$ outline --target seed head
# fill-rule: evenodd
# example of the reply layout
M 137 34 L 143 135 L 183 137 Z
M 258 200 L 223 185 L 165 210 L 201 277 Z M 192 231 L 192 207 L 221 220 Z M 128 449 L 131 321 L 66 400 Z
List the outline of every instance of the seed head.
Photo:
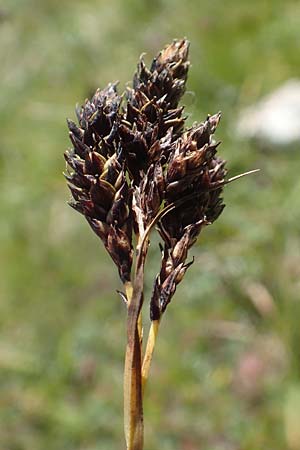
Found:
M 73 199 L 69 204 L 76 210 L 83 214 L 96 234 L 102 241 L 118 269 L 122 282 L 130 281 L 133 251 L 132 233 L 142 237 L 150 225 L 156 221 L 158 231 L 163 241 L 161 267 L 155 280 L 150 307 L 151 319 L 157 319 L 164 312 L 184 274 L 192 262 L 187 262 L 188 252 L 197 239 L 202 228 L 217 219 L 224 207 L 221 195 L 226 175 L 225 162 L 217 156 L 218 143 L 214 141 L 213 136 L 220 119 L 220 112 L 203 122 L 185 130 L 185 118 L 179 102 L 184 93 L 189 67 L 188 55 L 189 45 L 187 39 L 175 40 L 157 55 L 148 69 L 141 57 L 133 81 L 132 88 L 128 88 L 123 96 L 118 96 L 116 84 L 110 84 L 103 90 L 98 89 L 93 97 L 77 110 L 78 125 L 68 119 L 68 125 L 73 148 L 65 152 L 67 167 L 66 177 Z

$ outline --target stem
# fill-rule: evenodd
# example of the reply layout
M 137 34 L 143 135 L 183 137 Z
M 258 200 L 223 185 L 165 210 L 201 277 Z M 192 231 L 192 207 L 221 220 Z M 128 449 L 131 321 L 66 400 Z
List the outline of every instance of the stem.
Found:
M 155 320 L 151 322 L 148 338 L 145 353 L 142 366 L 142 392 L 144 395 L 144 392 L 148 378 L 152 359 L 156 341 L 157 336 L 160 322 L 160 320 Z
M 138 327 L 139 341 L 140 341 L 141 353 L 142 355 L 142 351 L 143 335 L 143 331 L 142 316 L 142 312 L 139 313 L 139 314 L 137 326 Z
M 127 342 L 124 372 L 124 427 L 127 450 L 143 450 L 143 408 L 142 385 L 142 362 L 141 349 L 142 333 L 141 312 L 143 301 L 144 275 L 144 268 L 148 242 L 148 236 L 155 223 L 176 206 L 171 204 L 161 210 L 150 223 L 142 235 L 139 233 L 137 248 L 137 253 L 135 267 L 135 275 L 133 285 L 127 282 L 125 288 L 128 302 L 127 317 Z M 147 375 L 149 370 L 154 347 L 156 332 L 154 327 L 150 338 L 148 354 L 150 358 L 148 363 Z
M 135 278 L 133 284 L 132 294 L 130 297 L 131 289 L 127 290 L 128 305 L 127 326 L 127 342 L 124 373 L 124 426 L 127 450 L 143 450 L 143 415 L 142 392 L 141 361 L 141 349 L 140 322 L 140 316 L 143 300 L 144 259 L 139 253 L 144 251 L 138 244 L 138 252 L 136 265 Z
M 133 291 L 133 287 L 131 282 L 129 281 L 128 281 L 124 283 L 124 286 L 127 299 L 127 305 L 128 307 L 131 301 Z

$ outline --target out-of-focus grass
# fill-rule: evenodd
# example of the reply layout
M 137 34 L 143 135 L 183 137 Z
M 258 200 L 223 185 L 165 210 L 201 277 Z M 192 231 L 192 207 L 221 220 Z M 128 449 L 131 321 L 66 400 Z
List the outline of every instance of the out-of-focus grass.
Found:
M 196 260 L 170 306 L 163 321 L 145 404 L 146 450 L 208 450 L 299 449 L 299 340 L 300 210 L 300 152 L 264 151 L 249 143 L 237 142 L 233 133 L 238 108 L 253 102 L 288 78 L 299 75 L 300 2 L 274 0 L 245 2 L 157 0 L 150 2 L 135 0 L 89 1 L 57 1 L 11 0 L 0 5 L 0 72 L 1 76 L 0 107 L 0 240 L 1 251 L 0 318 L 0 447 L 6 450 L 76 449 L 87 450 L 123 448 L 122 411 L 122 371 L 125 340 L 124 308 L 116 294 L 118 279 L 108 257 L 82 218 L 64 205 L 68 194 L 61 174 L 64 165 L 61 152 L 69 145 L 64 118 L 73 115 L 74 102 L 81 102 L 97 87 L 119 78 L 122 87 L 130 80 L 139 54 L 146 50 L 148 59 L 174 37 L 187 36 L 191 42 L 191 67 L 187 93 L 184 100 L 192 122 L 221 109 L 224 117 L 217 136 L 223 141 L 221 150 L 233 174 L 259 166 L 261 173 L 230 186 L 225 191 L 227 207 L 219 221 L 204 232 L 194 253 Z M 151 275 L 155 274 L 155 246 L 149 262 L 148 293 L 151 288 Z M 263 304 L 270 307 L 260 312 Z

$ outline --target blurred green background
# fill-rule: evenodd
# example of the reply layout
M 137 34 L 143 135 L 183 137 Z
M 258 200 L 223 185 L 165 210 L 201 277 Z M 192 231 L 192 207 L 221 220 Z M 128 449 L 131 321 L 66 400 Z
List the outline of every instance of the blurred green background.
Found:
M 300 30 L 300 1 L 176 0 L 118 0 L 104 1 L 12 0 L 0 2 L 0 125 L 0 266 L 0 448 L 4 450 L 108 450 L 124 448 L 122 417 L 122 377 L 125 342 L 125 310 L 115 290 L 120 287 L 116 271 L 101 245 L 82 217 L 65 205 L 69 195 L 62 174 L 64 169 L 63 152 L 69 145 L 65 117 L 74 118 L 74 105 L 111 81 L 120 80 L 120 89 L 131 80 L 139 55 L 145 51 L 147 62 L 172 38 L 186 36 L 191 42 L 190 58 L 192 63 L 184 103 L 191 122 L 205 119 L 207 114 L 222 110 L 223 118 L 216 137 L 223 141 L 219 152 L 227 160 L 231 175 L 259 167 L 261 172 L 229 186 L 225 191 L 226 208 L 219 220 L 204 232 L 192 253 L 197 258 L 168 309 L 161 328 L 145 402 L 145 450 L 300 450 L 300 245 L 299 234 L 300 212 L 300 148 L 293 151 L 265 149 L 235 137 L 235 127 L 239 109 L 256 101 L 288 79 L 299 75 Z M 146 286 L 148 295 L 158 262 L 157 244 L 151 247 Z

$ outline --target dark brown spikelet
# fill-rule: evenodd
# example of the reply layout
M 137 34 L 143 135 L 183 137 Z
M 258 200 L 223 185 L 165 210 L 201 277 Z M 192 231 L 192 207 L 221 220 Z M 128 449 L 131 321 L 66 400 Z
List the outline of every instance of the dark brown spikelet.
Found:
M 128 168 L 135 183 L 138 184 L 152 163 L 158 160 L 166 160 L 168 156 L 169 144 L 179 136 L 184 127 L 183 108 L 177 106 L 184 92 L 189 64 L 187 60 L 188 56 L 189 43 L 185 39 L 175 41 L 156 56 L 149 70 L 141 58 L 134 79 L 132 89 L 127 89 L 127 105 L 125 118 L 120 128 L 120 133 Z
M 165 206 L 172 204 L 177 206 L 162 218 L 158 225 L 159 232 L 165 244 L 162 254 L 162 263 L 160 272 L 156 277 L 151 301 L 150 312 L 152 320 L 157 320 L 165 310 L 175 292 L 177 284 L 182 280 L 187 269 L 192 263 L 186 263 L 188 251 L 196 241 L 202 228 L 216 220 L 221 213 L 224 207 L 221 196 L 225 180 L 226 171 L 224 167 L 226 162 L 216 156 L 218 144 L 213 141 L 212 136 L 220 120 L 220 112 L 214 116 L 208 118 L 204 123 L 197 125 L 188 130 L 173 144 L 165 174 Z
M 188 130 L 173 144 L 173 148 L 168 161 L 165 178 L 165 199 L 166 205 L 174 203 L 179 205 L 161 220 L 160 232 L 165 242 L 171 245 L 181 239 L 186 227 L 201 221 L 213 222 L 220 214 L 224 206 L 220 197 L 224 183 L 226 172 L 224 168 L 225 162 L 216 156 L 218 144 L 211 139 L 220 119 L 220 113 L 206 119 L 204 123 L 197 125 Z
M 166 110 L 177 108 L 179 101 L 185 90 L 185 86 L 187 78 L 189 63 L 188 59 L 189 43 L 186 39 L 181 40 L 175 40 L 161 51 L 153 61 L 150 70 L 147 69 L 142 58 L 138 66 L 138 70 L 135 75 L 133 85 L 135 91 L 143 92 L 149 100 L 154 99 L 161 100 L 162 109 Z
M 71 142 L 74 146 L 72 150 L 65 152 L 65 158 L 70 169 L 65 175 L 74 200 L 70 202 L 70 206 L 85 216 L 92 229 L 101 239 L 118 268 L 122 281 L 129 281 L 132 262 L 132 252 L 130 205 L 131 190 L 126 180 L 125 171 L 123 167 L 122 156 L 119 146 L 119 137 L 118 133 L 120 98 L 117 94 L 115 85 L 110 84 L 107 88 L 101 91 L 97 90 L 91 101 L 86 101 L 83 107 L 77 110 L 78 119 L 80 127 L 76 126 L 72 121 L 68 121 Z

